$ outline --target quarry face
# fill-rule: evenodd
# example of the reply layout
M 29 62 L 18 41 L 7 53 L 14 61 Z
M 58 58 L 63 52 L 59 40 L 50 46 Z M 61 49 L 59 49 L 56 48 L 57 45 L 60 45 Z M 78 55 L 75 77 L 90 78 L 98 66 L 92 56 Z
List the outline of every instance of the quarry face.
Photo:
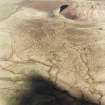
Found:
M 23 89 L 27 89 L 29 86 L 25 86 L 25 82 L 29 75 L 37 74 L 42 76 L 52 81 L 62 88 L 69 92 L 71 95 L 77 99 L 80 99 L 82 96 L 86 101 L 90 101 L 96 104 L 105 105 L 105 27 L 104 22 L 100 24 L 93 24 L 82 22 L 74 21 L 69 19 L 57 17 L 36 17 L 36 12 L 35 14 L 34 8 L 31 8 L 33 1 L 21 0 L 6 0 L 4 1 L 0 0 L 0 105 L 8 105 L 8 101 L 11 96 L 13 101 L 14 100 L 13 96 Z M 87 105 L 92 105 L 91 103 Z

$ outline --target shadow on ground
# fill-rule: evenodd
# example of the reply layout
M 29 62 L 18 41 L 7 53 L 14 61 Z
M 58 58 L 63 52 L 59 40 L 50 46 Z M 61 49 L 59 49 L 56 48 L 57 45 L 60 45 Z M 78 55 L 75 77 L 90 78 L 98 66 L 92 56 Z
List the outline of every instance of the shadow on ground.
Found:
M 29 77 L 28 82 L 27 82 L 30 88 L 27 90 L 26 90 L 17 96 L 16 97 L 16 101 L 15 105 L 99 105 L 97 104 L 96 104 L 90 101 L 86 101 L 86 99 L 82 98 L 83 99 L 78 99 L 72 96 L 66 91 L 64 89 L 60 89 L 62 88 L 56 86 L 56 84 L 49 80 L 40 76 L 35 76 L 31 75 L 33 76 Z

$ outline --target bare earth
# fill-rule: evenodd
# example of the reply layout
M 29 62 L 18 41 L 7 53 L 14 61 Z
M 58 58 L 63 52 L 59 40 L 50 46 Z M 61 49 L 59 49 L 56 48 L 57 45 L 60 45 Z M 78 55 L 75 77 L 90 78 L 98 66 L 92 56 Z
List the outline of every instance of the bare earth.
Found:
M 57 17 L 55 18 L 49 18 L 51 17 L 46 18 L 40 17 L 41 18 L 36 17 L 35 8 L 46 10 L 52 9 L 64 3 L 64 1 L 56 1 L 50 2 L 44 1 L 39 3 L 38 1 L 30 0 L 29 1 L 23 0 L 0 0 L 0 105 L 8 105 L 8 97 L 18 93 L 19 89 L 23 88 L 23 85 L 25 80 L 29 74 L 37 73 L 41 75 L 46 77 L 55 82 L 61 87 L 67 90 L 71 94 L 76 97 L 80 97 L 83 96 L 92 101 L 101 105 L 105 105 L 105 33 L 105 27 L 104 22 L 101 24 L 85 24 L 85 22 L 79 22 Z

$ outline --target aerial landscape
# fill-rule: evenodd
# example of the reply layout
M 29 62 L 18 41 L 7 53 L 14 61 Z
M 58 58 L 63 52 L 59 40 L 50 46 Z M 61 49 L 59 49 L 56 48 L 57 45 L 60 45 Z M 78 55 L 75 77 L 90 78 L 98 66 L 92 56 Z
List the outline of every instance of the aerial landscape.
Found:
M 0 105 L 105 105 L 105 1 L 101 0 L 38 0 L 0 0 Z

